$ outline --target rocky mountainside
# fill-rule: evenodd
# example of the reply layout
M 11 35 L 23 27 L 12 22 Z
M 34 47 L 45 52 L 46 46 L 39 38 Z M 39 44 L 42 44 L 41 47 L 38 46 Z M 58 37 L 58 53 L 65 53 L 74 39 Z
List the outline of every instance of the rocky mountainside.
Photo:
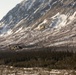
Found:
M 11 44 L 17 44 L 21 43 L 27 45 L 31 45 L 35 47 L 41 47 L 45 46 L 43 47 L 54 46 L 76 46 L 76 0 L 25 0 L 23 1 L 19 4 L 18 4 L 11 10 L 6 14 L 0 22 L 0 45 L 6 45 L 4 46 Z

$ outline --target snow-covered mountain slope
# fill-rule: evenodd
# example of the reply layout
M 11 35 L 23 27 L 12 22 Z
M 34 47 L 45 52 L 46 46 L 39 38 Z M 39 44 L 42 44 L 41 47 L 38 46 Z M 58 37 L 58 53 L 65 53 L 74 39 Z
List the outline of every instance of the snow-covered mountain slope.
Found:
M 15 44 L 22 43 L 26 45 L 37 45 L 39 47 L 46 46 L 44 47 L 51 46 L 62 46 L 60 45 L 76 46 L 76 0 L 25 0 L 23 1 L 19 4 L 15 5 L 17 6 L 15 7 L 6 14 L 0 22 L 0 45 L 4 45 Z

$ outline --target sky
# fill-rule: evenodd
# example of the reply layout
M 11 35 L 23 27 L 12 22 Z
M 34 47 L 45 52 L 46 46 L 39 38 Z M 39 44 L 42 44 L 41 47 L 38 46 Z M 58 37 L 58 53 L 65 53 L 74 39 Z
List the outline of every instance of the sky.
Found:
M 20 3 L 22 0 L 0 0 L 0 20 L 6 15 L 8 11 L 12 9 L 12 8 L 16 6 L 16 4 Z

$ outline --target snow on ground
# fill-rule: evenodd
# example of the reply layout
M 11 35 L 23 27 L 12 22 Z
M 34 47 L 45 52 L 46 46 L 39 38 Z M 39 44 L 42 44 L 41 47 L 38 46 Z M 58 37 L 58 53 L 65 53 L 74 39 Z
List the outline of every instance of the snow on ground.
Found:
M 50 25 L 50 27 L 57 28 L 59 28 L 60 30 L 60 28 L 65 26 L 67 22 L 67 15 L 63 14 L 60 14 L 59 12 L 51 18 L 53 19 Z
M 28 8 L 27 9 L 27 10 L 31 9 L 31 8 L 33 5 L 35 1 L 36 0 L 32 0 L 32 1 Z
M 38 7 L 34 12 L 34 15 L 39 9 Z
M 72 14 L 69 18 L 69 20 L 68 24 L 71 23 L 75 18 L 76 20 L 76 12 L 74 12 L 73 15 Z
M 13 17 L 11 14 L 9 17 L 9 21 L 11 21 Z
M 12 34 L 13 33 L 11 29 L 10 29 L 5 33 L 0 34 L 0 37 L 5 37 Z
M 69 43 L 71 41 L 60 41 L 62 42 L 58 42 L 48 45 L 51 46 L 55 46 L 65 44 Z
M 22 27 L 18 29 L 15 33 L 21 32 L 22 31 Z
M 6 34 L 9 35 L 13 33 L 11 29 L 9 30 L 8 30 Z
M 3 27 L 5 25 L 4 22 L 1 22 L 0 25 L 0 27 Z
M 71 37 L 75 35 L 76 34 L 70 34 L 72 35 L 68 35 L 61 38 L 54 40 L 57 41 L 59 41 L 57 40 L 61 41 L 70 39 Z
M 71 23 L 76 17 L 76 12 L 73 13 L 73 15 L 67 16 L 69 15 L 61 14 L 58 12 L 57 14 L 50 18 L 52 18 L 52 21 L 49 26 L 52 28 L 60 29 L 61 28 Z

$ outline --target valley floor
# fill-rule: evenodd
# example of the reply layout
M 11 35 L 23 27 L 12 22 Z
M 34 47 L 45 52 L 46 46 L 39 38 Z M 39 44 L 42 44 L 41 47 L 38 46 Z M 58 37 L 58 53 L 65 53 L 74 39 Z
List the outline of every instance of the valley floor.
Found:
M 64 70 L 66 69 L 60 70 L 61 69 L 57 70 L 59 69 L 55 69 L 41 68 L 19 68 L 10 66 L 6 66 L 2 65 L 4 66 L 0 66 L 0 75 L 76 75 L 76 70 Z

